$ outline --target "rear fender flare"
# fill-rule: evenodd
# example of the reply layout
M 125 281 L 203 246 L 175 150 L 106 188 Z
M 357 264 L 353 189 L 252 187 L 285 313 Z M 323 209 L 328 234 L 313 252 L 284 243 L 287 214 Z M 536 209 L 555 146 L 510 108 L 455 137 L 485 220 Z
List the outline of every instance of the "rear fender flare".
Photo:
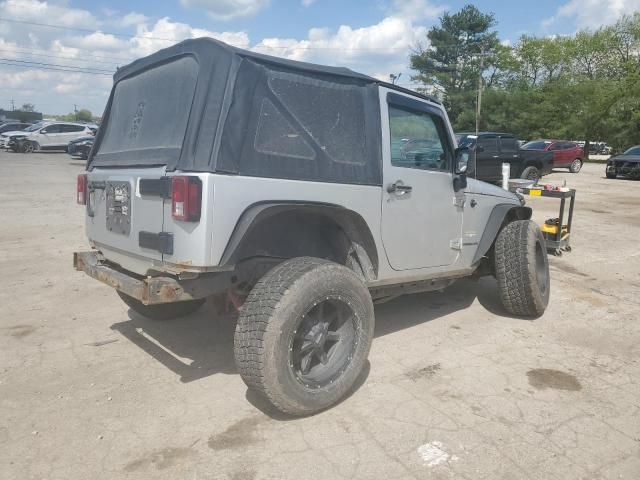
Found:
M 366 281 L 376 280 L 379 264 L 377 246 L 370 230 L 364 218 L 356 212 L 338 205 L 312 202 L 264 202 L 249 206 L 241 215 L 230 237 L 219 264 L 227 266 L 236 264 L 240 259 L 243 240 L 249 237 L 254 229 L 263 222 L 277 215 L 288 212 L 305 212 L 309 214 L 321 215 L 334 222 L 345 234 L 351 245 L 348 255 L 354 257 L 359 264 Z

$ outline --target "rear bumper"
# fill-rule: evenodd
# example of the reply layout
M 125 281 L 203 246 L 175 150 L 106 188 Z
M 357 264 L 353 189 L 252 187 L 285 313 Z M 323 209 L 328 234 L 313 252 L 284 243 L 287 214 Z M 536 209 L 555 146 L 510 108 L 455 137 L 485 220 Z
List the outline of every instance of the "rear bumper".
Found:
M 219 276 L 200 279 L 199 281 L 189 280 L 181 281 L 173 277 L 166 276 L 150 277 L 142 277 L 118 268 L 114 265 L 107 262 L 98 251 L 90 251 L 88 252 L 74 252 L 73 263 L 76 270 L 84 272 L 89 276 L 106 284 L 147 305 L 176 302 L 204 298 L 226 281 L 226 276 Z

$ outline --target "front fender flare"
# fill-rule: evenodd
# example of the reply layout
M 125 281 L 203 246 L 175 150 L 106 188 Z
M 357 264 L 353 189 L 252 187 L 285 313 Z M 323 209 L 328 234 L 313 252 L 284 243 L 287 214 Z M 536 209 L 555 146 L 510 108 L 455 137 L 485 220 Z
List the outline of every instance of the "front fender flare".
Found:
M 532 215 L 532 210 L 528 207 L 520 206 L 511 203 L 507 204 L 499 204 L 494 207 L 489 217 L 471 265 L 477 265 L 490 249 L 499 233 L 504 226 L 511 221 L 516 220 L 521 220 L 530 219 Z

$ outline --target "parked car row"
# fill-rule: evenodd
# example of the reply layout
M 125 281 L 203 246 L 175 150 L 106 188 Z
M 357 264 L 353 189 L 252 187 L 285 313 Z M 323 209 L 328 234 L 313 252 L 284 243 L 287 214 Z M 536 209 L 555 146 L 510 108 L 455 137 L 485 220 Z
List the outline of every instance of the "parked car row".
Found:
M 70 142 L 89 136 L 93 137 L 96 133 L 98 128 L 97 125 L 71 122 L 43 121 L 23 128 L 25 124 L 19 124 L 13 123 L 0 126 L 0 148 L 25 153 L 44 150 L 54 150 L 67 151 Z M 11 130 L 12 127 L 17 129 Z
M 625 176 L 640 180 L 640 145 L 637 145 L 626 150 L 623 154 L 610 157 L 607 161 L 605 172 L 607 178 L 614 179 L 620 176 Z
M 89 135 L 70 141 L 67 147 L 67 153 L 72 156 L 82 158 L 80 159 L 86 160 L 88 157 L 95 140 L 95 135 Z
M 584 160 L 584 151 L 574 142 L 555 140 L 534 140 L 521 145 L 514 135 L 508 133 L 482 132 L 478 134 L 464 133 L 458 134 L 457 138 L 459 146 L 467 146 L 473 154 L 472 167 L 475 178 L 493 183 L 499 182 L 502 177 L 502 164 L 507 162 L 510 166 L 510 177 L 537 180 L 542 176 L 551 173 L 554 168 L 567 168 L 573 173 L 579 173 Z

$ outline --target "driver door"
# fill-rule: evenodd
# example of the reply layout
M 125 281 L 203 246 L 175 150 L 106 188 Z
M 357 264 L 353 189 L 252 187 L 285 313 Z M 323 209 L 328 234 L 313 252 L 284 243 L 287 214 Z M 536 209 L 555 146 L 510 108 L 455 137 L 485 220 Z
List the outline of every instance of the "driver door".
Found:
M 454 149 L 448 121 L 439 106 L 384 88 L 380 87 L 383 140 L 383 180 L 381 232 L 386 255 L 393 270 L 405 270 L 446 266 L 455 263 L 459 254 L 462 226 L 462 207 L 464 203 L 464 192 L 460 191 L 456 194 L 453 189 L 453 167 Z
M 59 138 L 61 134 L 61 129 L 59 124 L 51 124 L 41 129 L 35 140 L 41 147 L 45 147 L 55 145 Z

